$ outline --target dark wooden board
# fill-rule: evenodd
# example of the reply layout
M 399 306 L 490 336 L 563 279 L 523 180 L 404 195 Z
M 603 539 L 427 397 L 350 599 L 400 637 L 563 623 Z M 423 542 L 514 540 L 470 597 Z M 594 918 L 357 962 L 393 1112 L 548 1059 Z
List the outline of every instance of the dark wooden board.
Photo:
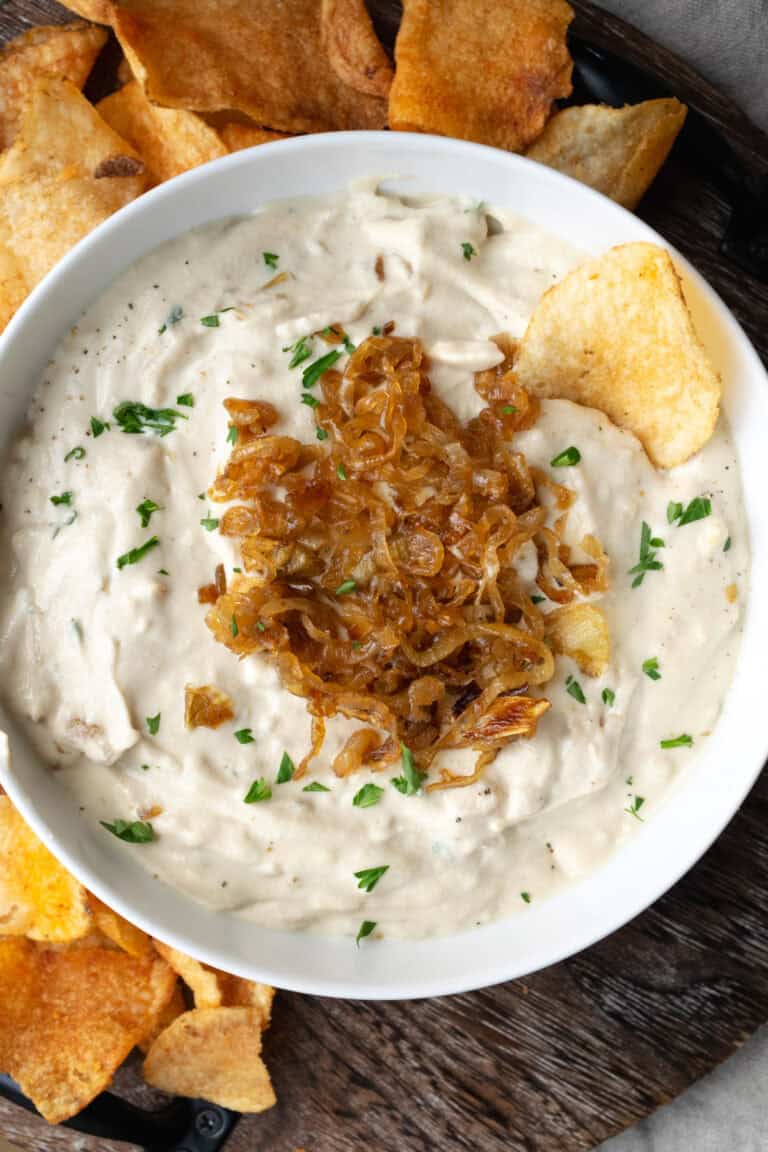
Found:
M 768 1016 L 768 781 L 764 775 L 728 829 L 695 868 L 648 911 L 608 939 L 568 961 L 522 980 L 477 993 L 414 1003 L 358 1003 L 280 994 L 265 1049 L 280 1103 L 267 1114 L 241 1121 L 227 1146 L 233 1152 L 362 1152 L 580 1152 L 636 1122 L 727 1058 Z M 696 264 L 736 313 L 764 359 L 768 361 L 768 287 L 724 259 L 719 249 L 730 211 L 720 180 L 683 139 L 639 210 L 641 215 Z M 620 20 L 578 0 L 575 33 L 636 63 L 657 78 L 659 88 L 687 100 L 720 129 L 753 174 L 768 172 L 768 147 L 743 113 L 678 60 Z M 117 1152 L 126 1146 L 53 1128 L 0 1100 L 0 1131 L 22 1148 L 42 1152 Z M 18 33 L 25 25 L 70 18 L 51 0 L 7 0 L 0 8 L 0 39 Z M 397 5 L 380 0 L 372 5 L 381 34 L 390 42 L 397 23 Z M 131 1066 L 120 1073 L 117 1091 L 146 1102 L 150 1099 Z

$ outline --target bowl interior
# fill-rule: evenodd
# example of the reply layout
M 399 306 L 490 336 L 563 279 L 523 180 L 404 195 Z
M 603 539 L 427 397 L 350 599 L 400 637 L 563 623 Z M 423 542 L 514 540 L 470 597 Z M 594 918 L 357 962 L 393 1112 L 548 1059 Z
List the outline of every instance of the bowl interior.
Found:
M 700 856 L 734 813 L 765 761 L 768 741 L 759 722 L 768 655 L 759 639 L 768 633 L 768 609 L 754 596 L 746 608 L 745 632 L 736 676 L 715 731 L 654 818 L 599 871 L 521 915 L 458 936 L 422 941 L 382 940 L 358 950 L 350 940 L 267 931 L 230 914 L 212 913 L 156 881 L 123 850 L 110 847 L 81 821 L 75 801 L 31 752 L 12 719 L 0 709 L 0 722 L 11 744 L 0 743 L 0 782 L 45 843 L 96 895 L 154 935 L 220 968 L 292 990 L 358 998 L 405 998 L 467 990 L 517 977 L 566 957 L 611 932 L 648 906 Z M 459 194 L 505 206 L 589 253 L 632 240 L 664 241 L 640 220 L 580 184 L 518 156 L 448 139 L 396 133 L 342 133 L 283 141 L 239 153 L 179 177 L 123 209 L 73 250 L 32 294 L 0 339 L 0 453 L 4 453 L 23 421 L 30 394 L 61 334 L 112 280 L 139 257 L 170 237 L 216 219 L 247 213 L 271 199 L 335 191 L 354 180 L 374 177 L 403 194 Z M 675 253 L 697 328 L 725 382 L 725 404 L 740 458 L 750 534 L 753 588 L 768 580 L 768 517 L 762 496 L 763 437 L 768 424 L 768 382 L 756 353 L 728 309 L 684 259 Z

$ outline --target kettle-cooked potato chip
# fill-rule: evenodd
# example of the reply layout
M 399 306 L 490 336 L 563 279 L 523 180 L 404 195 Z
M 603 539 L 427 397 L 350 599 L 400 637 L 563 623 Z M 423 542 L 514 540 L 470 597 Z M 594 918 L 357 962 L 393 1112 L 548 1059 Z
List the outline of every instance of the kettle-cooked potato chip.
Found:
M 396 71 L 389 98 L 389 125 L 398 130 L 429 132 L 475 141 L 514 151 L 522 151 L 540 134 L 555 99 L 570 95 L 572 63 L 566 44 L 566 31 L 574 13 L 564 0 L 444 0 L 404 0 L 403 17 L 395 47 Z
M 172 995 L 168 1002 L 154 1020 L 149 1032 L 141 1039 L 137 1045 L 141 1052 L 146 1055 L 160 1034 L 179 1016 L 188 1010 L 181 984 L 177 981 Z
M 575 178 L 631 209 L 635 207 L 659 171 L 684 123 L 688 109 L 676 99 L 656 99 L 618 109 L 606 106 L 585 105 L 562 110 L 551 118 L 541 135 L 527 152 L 528 157 Z
M 102 24 L 109 24 L 111 17 L 111 5 L 109 0 L 67 0 L 63 5 L 86 19 Z
M 28 287 L 15 256 L 3 241 L 0 232 L 0 333 L 4 329 L 12 317 L 21 305 L 28 294 Z
M 24 108 L 30 97 L 35 82 L 42 77 L 56 77 L 68 80 L 79 88 L 83 86 L 107 37 L 107 31 L 78 22 L 67 25 L 34 27 L 0 48 L 0 150 L 9 147 L 15 137 Z
M 220 122 L 214 121 L 217 131 L 230 153 L 276 140 L 288 138 L 290 134 L 278 132 L 263 128 L 250 122 L 230 119 Z
M 107 124 L 134 147 L 144 161 L 150 178 L 158 184 L 203 163 L 228 154 L 229 149 L 214 130 L 197 114 L 183 110 L 163 108 L 150 104 L 137 81 L 130 81 L 124 87 L 100 101 L 96 108 Z
M 59 950 L 21 940 L 0 941 L 0 1069 L 13 1077 L 49 1123 L 58 1123 L 76 1114 L 109 1084 L 114 1073 L 135 1045 L 150 1033 L 154 1022 L 173 996 L 177 976 L 154 952 L 141 959 L 112 948 L 88 947 Z
M 80 883 L 63 868 L 27 825 L 6 795 L 0 798 L 0 936 L 26 936 L 34 940 L 54 942 L 70 941 L 86 936 L 93 927 L 86 892 Z
M 337 75 L 342 81 L 358 91 L 383 98 L 387 98 L 393 79 L 393 70 L 388 57 L 377 37 L 363 0 L 322 0 L 321 21 L 322 41 L 329 60 Z
M 519 347 L 515 370 L 519 383 L 536 396 L 565 398 L 603 411 L 615 424 L 637 435 L 655 466 L 667 468 L 683 463 L 709 440 L 717 421 L 722 386 L 695 331 L 678 276 L 667 250 L 647 242 L 620 245 L 581 265 L 545 293 L 536 306 Z
M 259 1011 L 261 1029 L 265 1030 L 270 1022 L 274 990 L 271 986 L 251 981 L 228 974 L 202 963 L 159 941 L 154 941 L 156 949 L 192 991 L 196 1008 L 207 1008 L 243 1006 Z
M 208 112 L 231 109 L 243 112 L 259 124 L 290 133 L 359 128 L 382 128 L 386 122 L 386 101 L 380 97 L 361 92 L 339 78 L 322 46 L 321 7 L 319 0 L 254 0 L 246 5 L 237 0 L 115 0 L 110 5 L 110 20 L 133 71 L 151 101 L 169 107 Z M 372 32 L 367 14 L 361 2 L 345 34 L 376 49 L 368 64 L 375 72 L 381 65 L 381 49 Z
M 88 900 L 93 917 L 93 924 L 96 929 L 130 955 L 138 957 L 143 956 L 152 950 L 152 942 L 150 937 L 140 929 L 126 920 L 113 910 L 89 893 Z
M 146 187 L 146 176 L 135 169 L 144 165 L 130 146 L 107 125 L 76 87 L 63 79 L 38 81 L 15 143 L 0 160 L 0 235 L 4 234 L 27 286 L 33 287 L 76 242 L 124 204 L 138 196 Z M 129 173 L 99 176 L 100 171 Z M 128 157 L 130 165 L 114 163 Z
M 148 1083 L 168 1093 L 204 1098 L 223 1107 L 246 1113 L 263 1111 L 276 1103 L 268 1071 L 261 1057 L 261 1030 L 258 1010 L 245 1007 L 194 1009 L 178 1017 L 157 1039 L 148 1053 L 142 1070 Z

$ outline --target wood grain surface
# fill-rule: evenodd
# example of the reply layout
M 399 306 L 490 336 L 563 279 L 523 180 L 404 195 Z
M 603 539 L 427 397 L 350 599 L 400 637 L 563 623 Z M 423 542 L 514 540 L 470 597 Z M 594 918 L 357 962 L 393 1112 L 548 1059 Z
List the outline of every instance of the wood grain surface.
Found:
M 279 1103 L 265 1115 L 241 1120 L 227 1146 L 233 1152 L 434 1152 L 577 1152 L 588 1149 L 651 1112 L 732 1053 L 768 1015 L 768 780 L 763 776 L 735 819 L 700 863 L 652 908 L 610 938 L 566 962 L 519 981 L 472 994 L 412 1003 L 361 1003 L 279 994 L 265 1048 Z M 728 188 L 703 152 L 691 121 L 667 165 L 640 209 L 640 215 L 692 260 L 733 309 L 764 359 L 768 361 L 768 288 L 720 255 L 720 244 L 729 218 Z M 754 176 L 768 172 L 767 143 L 742 112 L 702 81 L 691 69 L 616 18 L 580 0 L 571 0 L 577 10 L 576 35 L 638 64 L 657 78 L 659 92 L 676 93 L 720 129 Z M 0 1132 L 21 1148 L 36 1152 L 117 1152 L 126 1146 L 53 1128 L 0 1100 Z M 30 24 L 71 18 L 51 0 L 9 0 L 0 7 L 0 40 Z M 399 15 L 395 4 L 380 0 L 371 5 L 380 32 L 390 45 Z M 132 1065 L 121 1071 L 115 1090 L 130 1098 L 153 1102 Z

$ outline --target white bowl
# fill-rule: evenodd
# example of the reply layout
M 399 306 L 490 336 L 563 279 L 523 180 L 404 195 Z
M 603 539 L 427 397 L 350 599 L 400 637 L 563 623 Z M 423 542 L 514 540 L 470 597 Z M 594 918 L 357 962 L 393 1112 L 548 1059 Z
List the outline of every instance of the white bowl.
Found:
M 759 773 L 768 752 L 768 729 L 763 723 L 765 686 L 768 681 L 768 600 L 757 593 L 747 604 L 744 638 L 736 674 L 717 727 L 656 815 L 601 870 L 522 914 L 457 936 L 421 941 L 374 940 L 358 950 L 350 940 L 268 931 L 230 914 L 211 912 L 157 881 L 94 833 L 80 816 L 75 800 L 28 748 L 13 720 L 0 712 L 0 724 L 9 734 L 12 759 L 0 747 L 0 780 L 23 815 L 56 856 L 97 896 L 153 935 L 217 967 L 287 989 L 332 996 L 379 999 L 428 996 L 473 989 L 521 976 L 567 957 L 612 932 L 647 907 L 692 866 L 729 821 Z M 70 252 L 29 297 L 0 340 L 0 453 L 9 445 L 23 421 L 30 394 L 60 336 L 101 291 L 132 262 L 168 238 L 218 218 L 241 214 L 275 198 L 331 192 L 362 176 L 394 176 L 386 184 L 407 193 L 461 194 L 508 207 L 584 250 L 595 253 L 617 243 L 638 240 L 665 242 L 640 220 L 584 186 L 516 155 L 449 139 L 398 133 L 342 133 L 289 139 L 218 160 L 165 184 L 120 211 Z M 732 425 L 742 470 L 752 553 L 752 587 L 768 588 L 768 514 L 764 492 L 765 433 L 768 428 L 767 378 L 753 347 L 725 305 L 681 256 L 675 254 L 697 327 L 725 381 L 725 407 Z

